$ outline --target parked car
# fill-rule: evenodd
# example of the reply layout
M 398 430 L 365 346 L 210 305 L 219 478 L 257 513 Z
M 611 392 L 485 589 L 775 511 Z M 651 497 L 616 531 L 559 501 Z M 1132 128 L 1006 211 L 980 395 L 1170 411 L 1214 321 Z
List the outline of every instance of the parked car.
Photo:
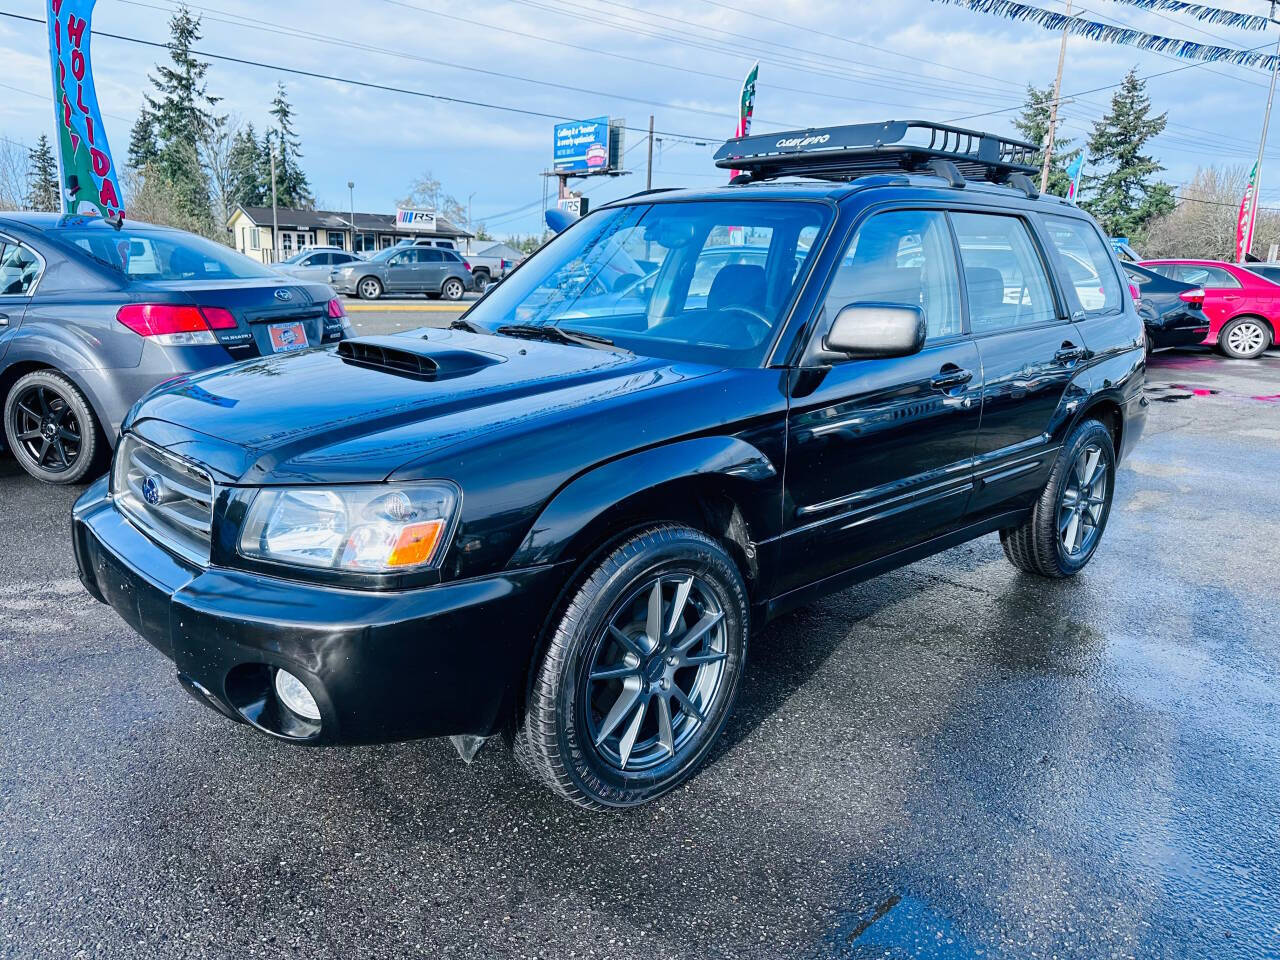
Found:
M 176 664 L 181 682 L 208 706 L 287 742 L 358 743 L 442 735 L 508 732 L 524 765 L 553 792 L 590 810 L 649 802 L 687 779 L 713 749 L 733 705 L 754 630 L 795 605 L 994 531 L 1017 569 L 1055 579 L 1078 574 L 1098 550 L 1112 504 L 1116 464 L 1137 442 L 1145 420 L 1143 328 L 1108 244 L 1087 213 L 1033 190 L 1033 145 L 964 133 L 971 155 L 907 145 L 957 140 L 955 130 L 896 122 L 812 131 L 767 135 L 728 142 L 716 164 L 744 171 L 753 184 L 639 195 L 601 206 L 556 237 L 447 330 L 424 329 L 187 377 L 154 390 L 132 413 L 111 476 L 87 491 L 74 510 L 74 542 L 82 581 Z M 622 277 L 637 263 L 657 263 L 652 290 L 628 312 L 567 320 L 600 275 Z M 760 251 L 740 263 L 723 256 L 702 299 L 687 293 L 706 251 L 738 236 Z M 1101 294 L 1086 307 L 1062 260 L 1065 248 L 1088 259 Z M 808 173 L 820 179 L 772 186 L 773 177 Z
M 1148 352 L 1161 349 L 1200 345 L 1210 333 L 1210 321 L 1203 308 L 1206 293 L 1203 288 L 1171 279 L 1134 263 L 1122 263 L 1122 269 L 1138 293 L 1137 307 L 1146 329 Z
M 484 293 L 490 284 L 501 281 L 517 262 L 497 256 L 487 256 L 481 253 L 467 253 L 464 259 L 470 272 L 471 270 L 475 292 Z M 403 246 L 423 246 L 458 251 L 455 240 L 430 237 L 401 240 L 398 245 Z
M 364 260 L 359 255 L 345 251 L 337 247 L 307 248 L 274 266 L 277 272 L 300 279 L 326 283 L 334 268 Z
M 419 245 L 402 244 L 380 251 L 367 260 L 336 267 L 330 275 L 330 282 L 340 293 L 359 296 L 364 299 L 378 299 L 384 294 L 425 294 L 453 301 L 462 299 L 464 293 L 475 289 L 470 267 L 457 251 Z
M 349 331 L 341 303 L 328 285 L 283 280 L 278 274 L 224 246 L 182 231 L 131 222 L 118 229 L 97 218 L 30 213 L 0 213 L 0 392 L 6 445 L 29 475 L 51 483 L 73 483 L 87 478 L 111 450 L 127 410 L 149 387 L 175 376 L 262 355 L 340 341 Z
M 1275 341 L 1276 325 L 1280 315 L 1280 286 L 1242 267 L 1224 262 L 1204 260 L 1146 260 L 1139 265 L 1168 278 L 1197 286 L 1205 290 L 1204 311 L 1210 320 L 1210 333 L 1203 342 L 1216 345 L 1227 356 L 1238 359 L 1251 359 L 1261 356 Z

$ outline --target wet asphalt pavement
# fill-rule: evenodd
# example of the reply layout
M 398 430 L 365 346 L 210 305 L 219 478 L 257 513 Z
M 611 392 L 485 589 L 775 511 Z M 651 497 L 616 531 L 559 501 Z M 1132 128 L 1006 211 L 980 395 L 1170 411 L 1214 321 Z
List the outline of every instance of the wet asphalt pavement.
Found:
M 1149 373 L 1153 403 L 1145 440 L 1119 473 L 1116 507 L 1097 559 L 1074 582 L 1050 583 L 1016 574 L 991 536 L 835 596 L 773 623 L 756 637 L 738 710 L 712 762 L 685 788 L 642 811 L 612 817 L 579 813 L 524 780 L 500 742 L 463 766 L 447 741 L 354 749 L 291 749 L 221 719 L 183 694 L 168 662 L 78 587 L 66 530 L 73 492 L 34 485 L 0 462 L 0 957 L 124 957 L 584 957 L 1259 958 L 1280 956 L 1280 355 L 1252 365 L 1199 355 L 1159 356 Z

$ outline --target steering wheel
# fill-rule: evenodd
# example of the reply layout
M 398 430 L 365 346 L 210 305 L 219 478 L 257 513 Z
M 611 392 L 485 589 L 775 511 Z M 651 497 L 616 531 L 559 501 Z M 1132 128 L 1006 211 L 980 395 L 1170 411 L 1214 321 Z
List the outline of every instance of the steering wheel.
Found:
M 752 306 L 744 304 L 729 304 L 717 311 L 721 314 L 738 313 L 747 317 L 751 321 L 744 325 L 743 329 L 754 345 L 761 342 L 772 334 L 772 324 L 768 316 L 758 309 Z

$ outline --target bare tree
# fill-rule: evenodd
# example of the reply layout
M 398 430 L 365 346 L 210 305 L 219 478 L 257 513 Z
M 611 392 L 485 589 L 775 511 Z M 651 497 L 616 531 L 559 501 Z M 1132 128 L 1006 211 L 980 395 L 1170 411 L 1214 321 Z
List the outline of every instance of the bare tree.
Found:
M 442 184 L 428 169 L 410 185 L 410 193 L 399 202 L 402 207 L 432 210 L 438 215 L 457 223 L 464 223 L 467 219 L 466 207 L 452 195 L 445 192 Z
M 1155 257 L 1204 258 L 1234 261 L 1238 212 L 1247 182 L 1247 170 L 1240 166 L 1212 166 L 1198 169 L 1192 180 L 1179 190 L 1175 209 L 1151 223 L 1140 249 L 1144 256 Z M 1255 229 L 1254 252 L 1265 255 L 1272 243 L 1280 242 L 1280 212 L 1260 208 Z
M 8 140 L 0 140 L 0 210 L 16 211 L 26 209 L 26 200 L 30 165 L 28 148 Z
M 229 230 L 228 221 L 232 212 L 235 183 L 233 156 L 236 139 L 243 127 L 237 116 L 228 116 L 206 128 L 199 145 L 200 159 L 209 176 L 211 208 L 216 231 L 225 233 Z

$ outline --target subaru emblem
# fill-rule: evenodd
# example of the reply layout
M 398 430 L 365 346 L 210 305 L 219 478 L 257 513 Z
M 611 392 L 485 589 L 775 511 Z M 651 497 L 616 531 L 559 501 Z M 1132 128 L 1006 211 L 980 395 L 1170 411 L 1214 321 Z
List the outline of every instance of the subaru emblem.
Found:
M 275 298 L 283 302 L 287 302 L 292 300 L 292 293 L 290 290 L 281 288 L 282 289 L 276 289 L 274 293 Z
M 163 491 L 162 481 L 160 477 L 154 474 L 148 476 L 143 480 L 141 489 L 144 500 L 151 506 L 155 506 L 159 505 L 162 499 Z

